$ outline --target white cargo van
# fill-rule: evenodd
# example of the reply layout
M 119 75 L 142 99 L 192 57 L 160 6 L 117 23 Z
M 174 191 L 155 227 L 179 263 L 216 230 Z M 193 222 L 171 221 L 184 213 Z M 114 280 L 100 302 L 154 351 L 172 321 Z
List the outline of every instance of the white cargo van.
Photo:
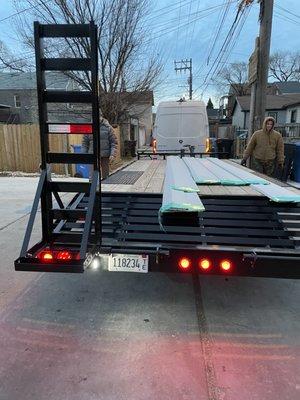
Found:
M 170 101 L 158 103 L 155 123 L 153 131 L 153 145 L 157 152 L 179 151 L 183 148 L 187 149 L 187 146 L 194 146 L 194 152 L 203 152 L 208 151 L 209 141 L 209 128 L 206 107 L 205 103 L 201 101 L 186 100 L 188 101 Z

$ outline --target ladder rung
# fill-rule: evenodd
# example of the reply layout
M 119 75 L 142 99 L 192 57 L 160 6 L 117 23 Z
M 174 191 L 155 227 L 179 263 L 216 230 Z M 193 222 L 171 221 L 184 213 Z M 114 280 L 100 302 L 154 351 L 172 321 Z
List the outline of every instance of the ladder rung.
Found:
M 66 164 L 93 164 L 94 162 L 94 158 L 95 158 L 93 154 L 79 153 L 51 153 L 51 152 L 47 154 L 47 162 L 49 163 Z
M 88 24 L 49 24 L 45 25 L 40 25 L 39 28 L 40 37 L 89 37 L 90 35 L 90 25 Z
M 54 103 L 92 103 L 92 92 L 90 91 L 74 91 L 52 90 L 45 90 L 44 93 L 44 100 L 45 102 Z
M 91 60 L 88 58 L 48 58 L 46 59 L 41 59 L 41 66 L 42 70 L 55 71 L 89 71 L 91 68 Z
M 80 244 L 82 239 L 82 232 L 78 232 L 80 233 L 55 233 L 52 235 L 52 239 L 57 243 Z M 90 238 L 92 237 L 92 234 L 91 233 Z
M 60 219 L 65 220 L 74 219 L 85 218 L 86 214 L 86 209 L 82 210 L 74 209 L 76 210 L 70 209 L 52 209 L 50 214 L 53 220 L 54 219 Z
M 56 181 L 54 182 L 50 182 L 50 187 L 52 191 L 58 192 L 85 193 L 89 193 L 91 184 L 88 182 L 66 182 Z

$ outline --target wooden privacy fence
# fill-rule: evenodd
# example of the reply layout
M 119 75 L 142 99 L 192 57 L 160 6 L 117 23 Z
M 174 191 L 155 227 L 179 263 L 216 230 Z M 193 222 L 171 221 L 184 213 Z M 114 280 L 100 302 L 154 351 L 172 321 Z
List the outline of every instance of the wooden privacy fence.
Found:
M 38 124 L 31 124 L 9 125 L 0 124 L 0 171 L 11 171 L 34 172 L 39 172 L 39 167 L 41 158 L 40 153 L 40 137 Z M 50 151 L 55 152 L 72 152 L 73 150 L 72 145 L 81 144 L 83 135 L 79 135 L 49 134 Z M 74 174 L 74 168 L 71 170 L 66 170 L 64 165 L 54 165 L 52 171 L 59 174 L 64 174 L 67 172 Z M 118 127 L 114 129 L 120 144 L 120 131 Z M 120 159 L 120 147 L 119 145 L 117 161 Z

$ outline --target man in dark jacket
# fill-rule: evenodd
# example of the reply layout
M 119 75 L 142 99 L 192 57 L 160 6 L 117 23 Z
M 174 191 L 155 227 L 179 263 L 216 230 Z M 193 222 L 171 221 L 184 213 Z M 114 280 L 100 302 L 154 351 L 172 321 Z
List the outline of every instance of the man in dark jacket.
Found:
M 101 118 L 100 123 L 100 153 L 101 175 L 102 179 L 106 179 L 109 175 L 109 165 L 115 158 L 117 154 L 118 141 L 114 131 L 112 127 L 106 119 Z M 87 153 L 93 153 L 93 137 L 90 133 L 83 136 L 82 145 L 82 152 Z

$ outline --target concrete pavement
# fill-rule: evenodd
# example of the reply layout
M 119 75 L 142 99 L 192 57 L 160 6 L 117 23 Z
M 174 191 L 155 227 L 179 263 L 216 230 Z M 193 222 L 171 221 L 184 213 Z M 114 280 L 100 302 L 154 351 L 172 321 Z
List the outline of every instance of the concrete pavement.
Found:
M 141 274 L 114 273 L 89 271 L 82 275 L 21 273 L 13 271 L 13 260 L 17 257 L 21 244 L 36 183 L 35 178 L 0 178 L 1 219 L 0 306 L 0 400 L 70 399 L 81 400 L 149 399 L 234 400 L 295 400 L 300 398 L 300 318 L 300 281 L 268 279 L 207 277 L 199 279 L 189 275 Z M 39 239 L 39 224 L 34 239 Z

